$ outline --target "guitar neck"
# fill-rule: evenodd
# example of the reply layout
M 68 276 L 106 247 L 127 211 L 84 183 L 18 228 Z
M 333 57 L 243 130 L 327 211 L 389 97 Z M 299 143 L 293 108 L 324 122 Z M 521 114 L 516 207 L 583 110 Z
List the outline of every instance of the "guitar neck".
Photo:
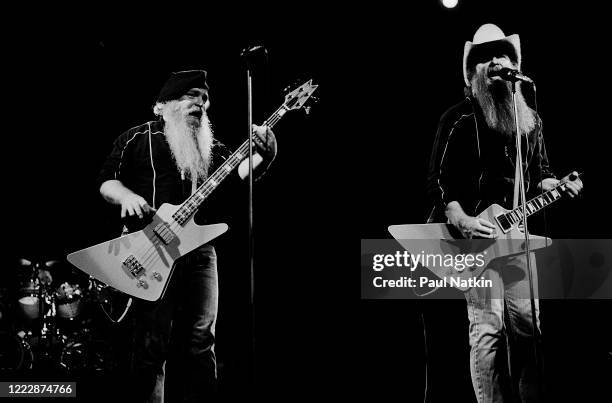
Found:
M 563 193 L 566 189 L 566 182 L 561 182 L 551 189 L 533 198 L 526 203 L 526 213 L 527 217 L 532 215 L 563 197 Z M 519 206 L 504 215 L 511 225 L 517 223 L 522 220 L 523 213 L 522 206 Z
M 208 196 L 220 185 L 248 154 L 249 150 L 249 140 L 246 140 L 237 150 L 233 152 L 219 168 L 211 175 L 204 182 L 181 206 L 173 215 L 173 219 L 177 222 L 181 224 L 185 222 L 193 215 Z M 271 128 L 275 126 L 282 117 L 288 110 L 285 104 L 282 105 L 262 124 Z M 251 133 L 253 138 L 256 136 L 255 133 Z

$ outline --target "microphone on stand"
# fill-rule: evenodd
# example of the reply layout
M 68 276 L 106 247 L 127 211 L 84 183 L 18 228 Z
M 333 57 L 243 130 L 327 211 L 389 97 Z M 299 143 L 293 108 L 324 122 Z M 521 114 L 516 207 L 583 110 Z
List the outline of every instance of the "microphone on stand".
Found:
M 256 46 L 248 47 L 243 49 L 241 52 L 241 57 L 250 57 L 258 54 L 263 52 L 263 53 L 267 55 L 267 52 L 266 48 L 262 45 L 258 45 Z
M 256 66 L 261 62 L 267 63 L 268 59 L 268 54 L 265 46 L 261 45 L 257 45 L 244 48 L 241 52 L 240 56 L 243 61 L 248 67 L 250 69 Z
M 499 77 L 507 81 L 515 82 L 520 81 L 529 83 L 534 84 L 533 80 L 523 74 L 519 71 L 515 69 L 505 67 L 500 69 L 489 72 L 488 77 L 492 78 L 493 77 Z

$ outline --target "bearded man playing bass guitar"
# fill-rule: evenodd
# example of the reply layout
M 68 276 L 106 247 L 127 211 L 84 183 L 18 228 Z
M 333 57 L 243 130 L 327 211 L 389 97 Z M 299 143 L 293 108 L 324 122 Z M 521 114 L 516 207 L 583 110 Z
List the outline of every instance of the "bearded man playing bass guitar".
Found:
M 463 63 L 463 72 L 466 89 L 466 99 L 446 112 L 440 120 L 432 153 L 427 184 L 428 194 L 434 205 L 428 222 L 450 222 L 466 237 L 495 238 L 497 226 L 477 215 L 494 202 L 507 208 L 516 202 L 516 180 L 515 118 L 510 83 L 495 75 L 504 67 L 520 71 L 522 59 L 518 35 L 505 36 L 501 29 L 492 24 L 485 24 L 478 29 L 472 41 L 465 44 Z M 531 309 L 526 255 L 501 258 L 492 263 L 483 274 L 484 278 L 492 280 L 494 287 L 485 289 L 474 287 L 465 293 L 469 319 L 470 365 L 474 391 L 479 402 L 503 401 L 513 395 L 521 401 L 539 400 L 541 388 L 537 378 L 533 350 Z M 523 137 L 522 148 L 525 191 L 532 195 L 551 189 L 559 183 L 550 169 L 542 135 L 542 123 L 539 117 L 527 104 L 518 84 L 517 92 L 518 126 Z M 500 353 L 507 338 L 510 357 L 511 390 L 506 390 L 503 377 L 506 358 Z M 562 189 L 573 198 L 582 190 L 582 183 L 575 172 L 576 179 L 563 178 L 567 183 Z M 535 269 L 535 260 L 532 254 L 531 265 Z M 536 299 L 536 319 L 539 312 Z M 536 323 L 537 335 L 540 323 Z
M 193 193 L 208 176 L 230 153 L 213 135 L 207 112 L 210 104 L 205 70 L 173 72 L 159 93 L 153 112 L 160 118 L 130 129 L 117 138 L 112 151 L 106 160 L 99 176 L 100 192 L 107 201 L 121 207 L 121 216 L 145 218 L 164 203 L 180 204 Z M 127 392 L 135 394 L 127 400 L 140 402 L 149 399 L 159 378 L 163 378 L 163 365 L 167 357 L 172 335 L 177 334 L 175 328 L 179 322 L 185 331 L 182 361 L 183 375 L 176 395 L 167 396 L 166 401 L 209 401 L 215 392 L 217 375 L 215 351 L 215 330 L 218 302 L 218 289 L 216 253 L 212 245 L 206 244 L 179 259 L 163 298 L 156 302 L 137 300 L 134 307 L 135 331 L 133 342 L 132 378 Z M 276 156 L 276 137 L 269 128 L 255 126 L 254 141 L 258 150 L 254 157 L 254 176 L 261 176 Z

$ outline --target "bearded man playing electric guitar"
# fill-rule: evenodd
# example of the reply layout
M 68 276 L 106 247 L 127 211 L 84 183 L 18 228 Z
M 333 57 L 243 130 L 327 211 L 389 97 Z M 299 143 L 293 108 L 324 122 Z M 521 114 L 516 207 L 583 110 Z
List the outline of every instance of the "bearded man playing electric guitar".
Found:
M 145 218 L 153 214 L 163 203 L 180 204 L 191 195 L 218 165 L 231 154 L 213 135 L 207 112 L 210 104 L 205 70 L 173 72 L 159 93 L 153 112 L 160 118 L 130 129 L 117 138 L 112 151 L 103 166 L 99 179 L 101 195 L 109 202 L 121 207 L 121 216 Z M 180 321 L 184 332 L 182 366 L 184 374 L 178 382 L 181 386 L 176 395 L 166 396 L 166 401 L 210 401 L 216 389 L 215 325 L 217 317 L 218 297 L 217 265 L 215 248 L 210 244 L 206 244 L 180 258 L 163 297 L 157 303 L 137 299 L 134 310 L 135 332 L 133 340 L 134 354 L 131 370 L 133 377 L 126 392 L 135 394 L 125 400 L 143 402 L 151 396 L 157 381 L 163 374 L 163 365 L 170 349 L 171 335 L 180 334 L 174 329 Z M 254 176 L 261 176 L 276 156 L 276 143 L 274 135 L 269 128 L 255 126 L 254 142 L 258 151 L 254 156 Z M 243 178 L 247 160 L 238 168 Z
M 428 194 L 434 205 L 428 222 L 448 222 L 454 226 L 466 237 L 497 238 L 496 225 L 477 215 L 493 203 L 506 207 L 515 207 L 517 191 L 515 185 L 517 181 L 515 136 L 516 130 L 511 84 L 496 75 L 503 67 L 520 71 L 521 59 L 520 41 L 518 35 L 505 36 L 501 29 L 492 24 L 485 24 L 476 31 L 472 42 L 466 42 L 463 61 L 463 73 L 466 86 L 466 98 L 459 104 L 448 110 L 440 120 L 432 153 L 428 178 Z M 532 401 L 540 399 L 541 393 L 533 350 L 531 309 L 526 257 L 524 253 L 517 256 L 501 258 L 492 263 L 483 274 L 484 278 L 492 280 L 493 288 L 471 288 L 466 294 L 469 322 L 470 364 L 473 386 L 478 402 L 503 401 L 513 395 L 521 401 Z M 523 135 L 522 148 L 525 193 L 533 195 L 555 188 L 560 182 L 551 171 L 542 135 L 542 121 L 526 102 L 518 84 L 517 101 L 519 131 Z M 563 190 L 572 197 L 578 196 L 583 185 L 575 172 L 575 179 L 564 178 Z M 510 357 L 511 390 L 506 390 L 503 375 L 507 360 L 504 354 L 498 354 L 507 340 Z M 539 336 L 539 312 L 536 298 L 536 332 Z M 531 267 L 535 269 L 535 260 L 532 254 Z M 537 290 L 537 283 L 534 275 L 534 289 Z

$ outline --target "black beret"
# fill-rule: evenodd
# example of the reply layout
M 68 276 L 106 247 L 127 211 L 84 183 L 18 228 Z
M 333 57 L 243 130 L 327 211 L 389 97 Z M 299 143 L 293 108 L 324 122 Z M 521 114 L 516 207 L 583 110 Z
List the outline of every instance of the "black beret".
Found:
M 192 88 L 202 88 L 207 91 L 209 88 L 206 79 L 207 73 L 203 70 L 190 70 L 186 71 L 172 72 L 170 76 L 162 88 L 157 98 L 157 102 L 165 102 L 178 99 L 185 94 Z

